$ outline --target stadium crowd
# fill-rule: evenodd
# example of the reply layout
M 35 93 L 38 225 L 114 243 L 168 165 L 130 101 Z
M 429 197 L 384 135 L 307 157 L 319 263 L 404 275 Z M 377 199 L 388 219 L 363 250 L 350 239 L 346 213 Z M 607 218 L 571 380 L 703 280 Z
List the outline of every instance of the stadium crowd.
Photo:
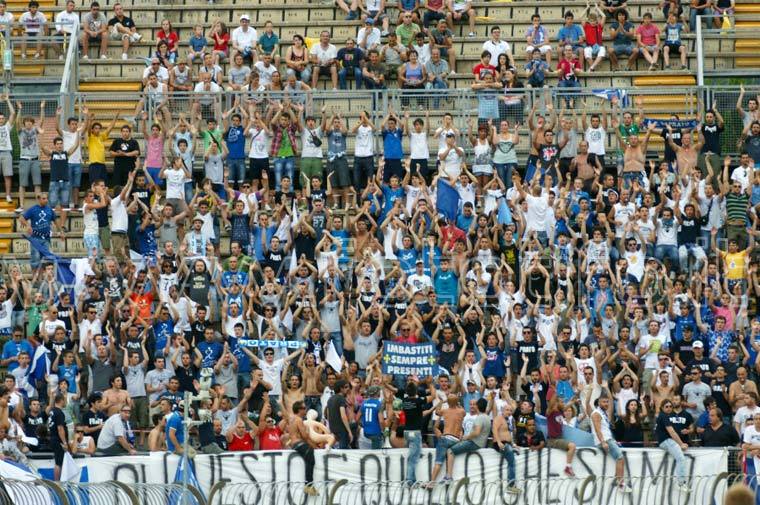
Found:
M 667 10 L 664 44 L 650 14 L 635 29 L 620 1 L 590 6 L 577 26 L 569 12 L 558 36 L 549 37 L 536 15 L 526 33 L 526 64 L 518 66 L 498 27 L 492 27 L 471 85 L 478 98 L 478 117 L 460 130 L 450 113 L 435 121 L 403 99 L 404 111 L 364 112 L 351 123 L 334 110 L 309 111 L 309 92 L 324 75 L 336 88 L 353 79 L 356 87 L 444 88 L 456 60 L 450 27 L 456 22 L 475 22 L 470 2 L 431 0 L 403 11 L 393 32 L 383 2 L 336 2 L 349 18 L 364 21 L 358 35 L 338 51 L 325 31 L 309 50 L 299 35 L 283 56 L 269 22 L 259 35 L 246 14 L 232 32 L 217 22 L 208 41 L 199 25 L 183 55 L 169 21 L 162 22 L 155 54 L 144 74 L 145 98 L 112 140 L 118 117 L 103 125 L 85 108 L 83 120 L 55 116 L 60 128 L 51 145 L 41 145 L 45 105 L 38 112 L 4 97 L 8 114 L 0 116 L 0 157 L 8 200 L 13 182 L 21 187 L 18 221 L 32 239 L 32 279 L 11 265 L 0 288 L 0 333 L 5 337 L 0 364 L 8 370 L 0 391 L 0 444 L 5 458 L 22 459 L 35 452 L 54 452 L 58 475 L 65 452 L 105 455 L 167 450 L 182 455 L 187 435 L 193 452 L 294 449 L 305 458 L 307 481 L 313 480 L 314 448 L 408 448 L 407 481 L 419 481 L 414 469 L 422 447 L 436 447 L 433 479 L 450 479 L 455 456 L 490 446 L 508 461 L 510 492 L 517 493 L 515 453 L 548 447 L 567 451 L 565 474 L 573 477 L 576 445 L 562 434 L 567 429 L 586 431 L 615 460 L 620 489 L 628 493 L 621 448 L 657 445 L 674 456 L 682 489 L 688 490 L 683 452 L 691 446 L 743 446 L 752 454 L 760 451 L 759 362 L 757 207 L 760 203 L 760 114 L 757 97 L 736 104 L 745 126 L 734 158 L 723 155 L 724 120 L 716 104 L 701 107 L 696 121 L 648 121 L 641 100 L 630 106 L 617 99 L 578 103 L 569 92 L 529 104 L 524 86 L 544 87 L 547 75 L 558 73 L 557 90 L 579 86 L 577 73 L 594 71 L 603 57 L 645 58 L 653 71 L 660 55 L 686 57 L 679 40 L 683 11 Z M 435 344 L 440 375 L 424 377 L 382 374 L 383 341 Z M 141 36 L 117 3 L 109 23 L 95 2 L 83 21 L 82 47 L 122 40 L 124 55 Z M 73 258 L 74 288 L 62 285 L 59 262 L 45 252 L 55 234 L 65 235 L 72 209 L 82 215 L 86 258 Z M 184 113 L 172 117 L 172 93 L 193 90 L 202 94 Z M 182 423 L 185 393 L 202 394 L 188 414 L 204 421 L 189 434 Z M 221 111 L 206 94 L 230 94 L 229 109 Z M 42 189 L 41 158 L 49 159 L 49 185 Z M 19 136 L 19 159 L 11 155 L 11 135 Z M 35 203 L 25 201 L 23 189 L 34 186 Z M 229 255 L 220 253 L 222 236 L 230 237 Z M 556 72 L 550 68 L 553 53 L 561 55 Z M 614 41 L 606 51 L 602 39 L 606 32 Z M 200 61 L 197 84 L 190 68 Z M 219 62 L 230 61 L 226 79 Z

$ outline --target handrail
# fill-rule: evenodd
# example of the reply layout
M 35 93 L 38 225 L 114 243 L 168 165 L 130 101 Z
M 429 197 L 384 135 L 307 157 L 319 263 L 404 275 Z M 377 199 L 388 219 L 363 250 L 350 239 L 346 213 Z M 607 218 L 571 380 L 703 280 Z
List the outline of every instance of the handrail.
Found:
M 703 15 L 698 15 L 696 25 L 696 42 L 697 64 L 697 86 L 704 86 L 704 49 L 703 45 L 702 22 Z

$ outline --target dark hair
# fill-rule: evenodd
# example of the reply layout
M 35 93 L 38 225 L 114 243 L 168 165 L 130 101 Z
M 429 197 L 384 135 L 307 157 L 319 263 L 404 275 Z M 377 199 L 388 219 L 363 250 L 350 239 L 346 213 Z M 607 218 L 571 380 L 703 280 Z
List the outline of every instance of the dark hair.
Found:
M 486 411 L 488 404 L 487 400 L 484 398 L 479 398 L 476 403 L 478 410 L 480 413 L 484 413 Z
M 406 395 L 412 397 L 416 397 L 417 395 L 417 385 L 412 382 L 410 382 L 406 384 L 405 391 Z

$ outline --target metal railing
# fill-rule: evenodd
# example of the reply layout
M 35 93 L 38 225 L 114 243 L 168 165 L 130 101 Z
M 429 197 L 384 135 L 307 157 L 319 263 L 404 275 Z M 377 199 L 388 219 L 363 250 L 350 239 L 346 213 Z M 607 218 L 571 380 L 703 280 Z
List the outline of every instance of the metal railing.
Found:
M 233 483 L 225 481 L 220 481 L 213 486 L 209 492 L 207 505 L 229 505 L 247 503 L 262 505 L 297 504 L 309 503 L 314 505 L 330 503 L 329 499 L 337 484 L 330 482 L 314 482 L 313 487 L 319 492 L 316 497 L 310 499 L 304 490 L 306 483 L 286 481 Z

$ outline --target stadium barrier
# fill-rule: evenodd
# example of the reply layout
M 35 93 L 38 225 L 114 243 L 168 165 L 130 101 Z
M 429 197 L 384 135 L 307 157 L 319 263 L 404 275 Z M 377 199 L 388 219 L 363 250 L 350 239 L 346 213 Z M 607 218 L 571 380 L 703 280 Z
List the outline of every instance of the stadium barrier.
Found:
M 328 497 L 332 495 L 339 483 L 335 483 L 327 481 L 315 482 L 313 486 L 319 494 L 316 498 L 309 499 L 304 490 L 306 483 L 294 481 L 250 482 L 245 483 L 224 481 L 220 481 L 213 486 L 209 493 L 207 505 L 233 505 L 245 504 L 268 505 L 291 504 L 304 504 L 307 500 L 312 504 L 318 503 L 322 504 L 329 503 Z

